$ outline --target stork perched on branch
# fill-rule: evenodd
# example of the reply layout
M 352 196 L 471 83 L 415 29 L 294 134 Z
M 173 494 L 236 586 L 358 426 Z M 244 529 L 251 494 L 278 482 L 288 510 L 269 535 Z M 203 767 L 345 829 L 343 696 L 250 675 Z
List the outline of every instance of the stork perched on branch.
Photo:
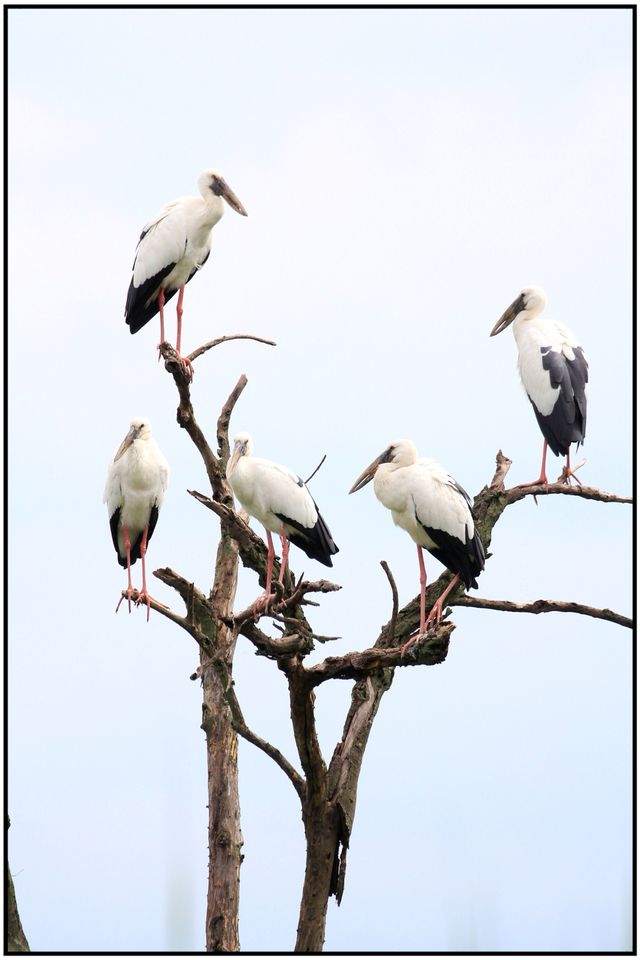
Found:
M 546 295 L 540 287 L 528 287 L 523 289 L 494 326 L 490 335 L 495 336 L 513 323 L 513 330 L 518 349 L 518 366 L 522 383 L 531 402 L 544 439 L 540 476 L 537 480 L 520 486 L 526 487 L 548 482 L 546 474 L 547 447 L 557 456 L 566 456 L 566 464 L 563 470 L 563 480 L 569 483 L 572 476 L 577 480 L 570 464 L 570 448 L 572 443 L 583 444 L 586 429 L 588 366 L 584 351 L 571 331 L 559 322 L 539 316 L 546 304 Z
M 444 600 L 460 578 L 467 587 L 477 588 L 477 577 L 484 568 L 485 558 L 483 546 L 476 530 L 471 510 L 471 502 L 465 490 L 434 459 L 418 458 L 416 448 L 409 439 L 393 441 L 361 474 L 350 489 L 350 494 L 360 490 L 373 479 L 375 495 L 391 512 L 394 523 L 406 531 L 417 545 L 420 576 L 420 625 L 418 634 L 414 635 L 403 648 L 403 653 L 421 636 L 440 623 Z M 426 549 L 455 575 L 433 606 L 427 618 L 425 606 L 426 574 L 422 550 Z
M 119 602 L 116 612 L 125 596 L 130 610 L 134 592 L 131 577 L 131 567 L 140 557 L 142 566 L 142 590 L 137 594 L 136 605 L 146 601 L 148 621 L 151 599 L 147 590 L 145 559 L 147 547 L 155 528 L 168 483 L 169 466 L 152 436 L 149 422 L 144 419 L 134 419 L 109 468 L 103 499 L 107 506 L 112 537 L 119 564 L 127 569 L 128 585 Z
M 273 565 L 275 554 L 271 532 L 279 534 L 282 548 L 279 582 L 282 583 L 287 562 L 290 542 L 297 546 L 309 557 L 327 566 L 332 567 L 331 556 L 339 552 L 329 530 L 303 480 L 287 468 L 271 461 L 252 456 L 253 444 L 247 432 L 235 435 L 233 451 L 227 466 L 226 475 L 236 497 L 249 514 L 259 521 L 265 528 L 268 548 L 265 593 L 255 602 L 256 615 L 262 607 L 266 613 L 273 596 L 271 590 Z
M 209 258 L 212 244 L 212 230 L 224 214 L 224 200 L 239 214 L 247 216 L 246 210 L 218 170 L 207 170 L 200 175 L 197 182 L 201 197 L 185 196 L 167 203 L 143 229 L 137 246 L 125 309 L 125 321 L 133 334 L 139 331 L 156 313 L 160 313 L 160 342 L 164 342 L 164 305 L 178 291 L 176 351 L 190 376 L 192 372 L 190 363 L 180 356 L 184 287 Z

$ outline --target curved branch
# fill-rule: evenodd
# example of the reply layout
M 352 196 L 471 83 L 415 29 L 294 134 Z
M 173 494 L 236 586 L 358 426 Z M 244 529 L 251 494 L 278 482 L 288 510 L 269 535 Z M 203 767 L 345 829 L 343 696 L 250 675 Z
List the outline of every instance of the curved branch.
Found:
M 392 593 L 392 613 L 389 625 L 389 631 L 390 643 L 393 644 L 395 636 L 395 630 L 399 606 L 399 601 L 397 587 L 390 569 L 385 560 L 380 562 L 389 582 Z
M 184 366 L 180 361 L 174 348 L 168 342 L 164 342 L 159 345 L 159 350 L 165 362 L 165 369 L 172 375 L 178 391 L 180 400 L 176 417 L 178 424 L 185 429 L 202 457 L 214 496 L 223 496 L 226 492 L 223 485 L 224 477 L 218 462 L 195 418 L 190 393 L 190 381 Z
M 209 350 L 225 342 L 242 339 L 247 339 L 267 345 L 277 346 L 276 342 L 271 340 L 252 335 L 244 334 L 238 334 L 234 335 L 226 335 L 215 339 L 206 343 L 195 350 L 185 359 L 192 362 Z
M 305 795 L 305 781 L 292 765 L 277 748 L 254 733 L 247 725 L 244 719 L 241 708 L 233 687 L 227 689 L 226 698 L 230 708 L 233 728 L 239 735 L 262 751 L 274 761 L 283 771 L 291 782 L 302 802 Z
M 460 606 L 509 612 L 537 614 L 550 612 L 573 613 L 607 621 L 633 629 L 633 620 L 608 609 L 597 608 L 571 601 L 539 600 L 523 603 L 501 600 L 494 600 L 471 596 L 464 594 L 457 598 L 449 600 L 450 606 Z

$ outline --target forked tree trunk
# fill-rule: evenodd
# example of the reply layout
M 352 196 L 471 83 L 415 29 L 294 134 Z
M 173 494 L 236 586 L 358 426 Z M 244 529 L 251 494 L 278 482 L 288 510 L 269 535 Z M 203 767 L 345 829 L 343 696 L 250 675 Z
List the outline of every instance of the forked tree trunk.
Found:
M 337 856 L 340 829 L 336 807 L 322 798 L 311 798 L 310 802 L 304 804 L 303 813 L 306 843 L 306 864 L 295 951 L 302 953 L 317 953 L 322 951 L 325 937 L 326 919 L 329 897 L 335 890 L 338 867 Z

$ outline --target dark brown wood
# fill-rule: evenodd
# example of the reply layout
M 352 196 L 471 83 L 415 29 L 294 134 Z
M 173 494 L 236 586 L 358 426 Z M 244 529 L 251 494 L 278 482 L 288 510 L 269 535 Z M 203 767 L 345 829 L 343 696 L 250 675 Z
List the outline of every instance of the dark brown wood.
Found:
M 306 842 L 306 862 L 295 948 L 295 953 L 319 953 L 323 950 L 329 897 L 336 891 L 339 862 L 336 857 L 336 852 L 339 847 L 340 826 L 337 806 L 328 801 L 325 794 L 317 788 L 303 804 L 303 819 Z

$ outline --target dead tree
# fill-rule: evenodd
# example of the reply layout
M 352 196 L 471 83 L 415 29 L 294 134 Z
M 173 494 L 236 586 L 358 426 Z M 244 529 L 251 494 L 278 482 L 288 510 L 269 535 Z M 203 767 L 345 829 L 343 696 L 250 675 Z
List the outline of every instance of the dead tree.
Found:
M 419 597 L 399 610 L 397 590 L 390 569 L 382 563 L 391 591 L 391 616 L 371 647 L 304 666 L 315 642 L 331 640 L 314 634 L 305 609 L 318 603 L 312 597 L 341 589 L 327 580 L 307 581 L 289 575 L 266 616 L 278 629 L 279 637 L 271 637 L 254 621 L 254 607 L 236 613 L 233 609 L 239 562 L 256 573 L 262 587 L 266 579 L 266 547 L 237 510 L 224 472 L 229 455 L 228 428 L 232 410 L 247 381 L 242 375 L 222 408 L 217 424 L 217 453 L 213 451 L 197 423 L 191 402 L 189 381 L 170 344 L 163 344 L 160 349 L 180 395 L 176 421 L 185 429 L 201 455 L 212 490 L 206 494 L 193 490 L 188 492 L 219 519 L 220 537 L 212 586 L 207 596 L 169 567 L 155 571 L 155 576 L 178 592 L 187 608 L 183 617 L 152 600 L 152 608 L 189 632 L 200 648 L 200 667 L 192 679 L 199 678 L 203 689 L 202 727 L 206 736 L 208 780 L 209 832 L 209 878 L 206 920 L 206 951 L 238 952 L 239 883 L 242 841 L 237 772 L 237 738 L 238 734 L 268 755 L 289 779 L 300 801 L 306 840 L 306 860 L 295 952 L 322 951 L 329 897 L 342 898 L 349 841 L 355 814 L 358 780 L 371 728 L 382 697 L 391 686 L 396 668 L 435 665 L 445 660 L 455 623 L 446 619 L 402 657 L 402 646 L 415 631 L 419 614 Z M 292 722 L 300 769 L 246 725 L 233 685 L 233 654 L 240 633 L 254 645 L 257 654 L 272 659 L 287 678 Z M 527 496 L 575 496 L 607 503 L 631 503 L 631 498 L 559 482 L 543 486 L 507 489 L 503 484 L 511 462 L 499 452 L 493 481 L 476 495 L 472 512 L 486 551 L 490 545 L 493 528 L 507 507 Z M 329 762 L 322 755 L 317 734 L 314 708 L 315 688 L 331 679 L 354 682 L 343 732 Z M 459 586 L 449 595 L 449 607 L 464 606 L 539 614 L 550 611 L 573 612 L 631 627 L 631 620 L 612 611 L 564 601 L 537 600 L 527 604 L 468 597 Z M 432 605 L 453 576 L 447 571 L 427 589 L 426 603 Z M 189 356 L 191 362 L 211 348 L 233 337 L 223 337 L 201 347 Z

